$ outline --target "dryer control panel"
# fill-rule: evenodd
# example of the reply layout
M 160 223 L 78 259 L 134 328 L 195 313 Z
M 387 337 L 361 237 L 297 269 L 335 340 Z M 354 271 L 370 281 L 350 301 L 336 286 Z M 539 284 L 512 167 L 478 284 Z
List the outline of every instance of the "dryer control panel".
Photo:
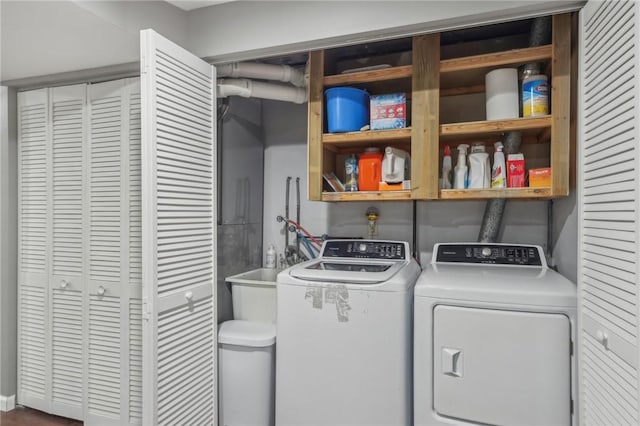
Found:
M 541 256 L 541 250 L 540 246 L 524 245 L 490 244 L 476 243 L 478 244 L 438 244 L 435 260 L 439 263 L 459 263 L 482 264 L 510 265 L 531 266 L 546 266 Z
M 405 260 L 408 252 L 407 243 L 403 242 L 391 241 L 365 240 L 329 240 L 324 243 L 321 257 L 330 258 L 338 257 L 345 258 L 379 259 L 392 260 Z

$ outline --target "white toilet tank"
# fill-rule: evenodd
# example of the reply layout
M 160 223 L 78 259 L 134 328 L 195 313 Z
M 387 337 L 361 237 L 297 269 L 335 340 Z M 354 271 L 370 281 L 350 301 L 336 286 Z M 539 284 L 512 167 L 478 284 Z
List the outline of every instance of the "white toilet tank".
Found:
M 276 320 L 276 277 L 279 270 L 275 269 L 261 268 L 226 278 L 226 282 L 230 282 L 232 291 L 233 317 L 236 320 L 242 320 L 264 322 L 275 324 Z

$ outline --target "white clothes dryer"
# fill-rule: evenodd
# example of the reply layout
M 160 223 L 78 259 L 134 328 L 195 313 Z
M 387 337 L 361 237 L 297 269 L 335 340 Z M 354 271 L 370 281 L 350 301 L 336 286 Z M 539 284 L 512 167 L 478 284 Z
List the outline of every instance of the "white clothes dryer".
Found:
M 574 352 L 576 325 L 576 285 L 548 267 L 540 246 L 468 243 L 464 244 L 435 244 L 431 265 L 421 274 L 415 287 L 414 326 L 414 426 L 457 425 L 576 425 L 576 362 Z
M 412 415 L 412 309 L 413 287 L 420 272 L 417 262 L 411 258 L 407 242 L 361 240 L 328 240 L 323 245 L 320 258 L 297 265 L 279 273 L 277 283 L 276 425 L 282 426 L 410 426 Z

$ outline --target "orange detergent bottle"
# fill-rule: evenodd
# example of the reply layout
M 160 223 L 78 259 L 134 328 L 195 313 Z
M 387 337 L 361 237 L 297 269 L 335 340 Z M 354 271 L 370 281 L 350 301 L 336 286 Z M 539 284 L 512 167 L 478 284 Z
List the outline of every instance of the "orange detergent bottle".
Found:
M 383 155 L 378 148 L 373 148 L 366 148 L 364 153 L 359 158 L 358 169 L 359 167 L 358 183 L 360 191 L 379 191 L 379 183 L 381 180 L 381 172 Z

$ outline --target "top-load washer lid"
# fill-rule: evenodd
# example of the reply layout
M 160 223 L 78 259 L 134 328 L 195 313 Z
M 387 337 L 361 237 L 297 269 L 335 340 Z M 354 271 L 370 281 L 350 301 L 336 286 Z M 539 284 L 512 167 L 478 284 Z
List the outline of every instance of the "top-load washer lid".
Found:
M 383 262 L 375 263 L 368 261 L 347 261 L 339 259 L 329 261 L 323 260 L 317 260 L 303 263 L 294 267 L 290 271 L 290 276 L 308 281 L 332 282 L 366 284 L 376 284 L 388 281 L 405 266 L 409 262 Z
M 323 245 L 320 258 L 297 265 L 290 269 L 289 273 L 292 277 L 307 281 L 334 283 L 350 283 L 370 285 L 387 282 L 412 261 L 409 252 L 408 242 L 370 240 L 327 240 Z

